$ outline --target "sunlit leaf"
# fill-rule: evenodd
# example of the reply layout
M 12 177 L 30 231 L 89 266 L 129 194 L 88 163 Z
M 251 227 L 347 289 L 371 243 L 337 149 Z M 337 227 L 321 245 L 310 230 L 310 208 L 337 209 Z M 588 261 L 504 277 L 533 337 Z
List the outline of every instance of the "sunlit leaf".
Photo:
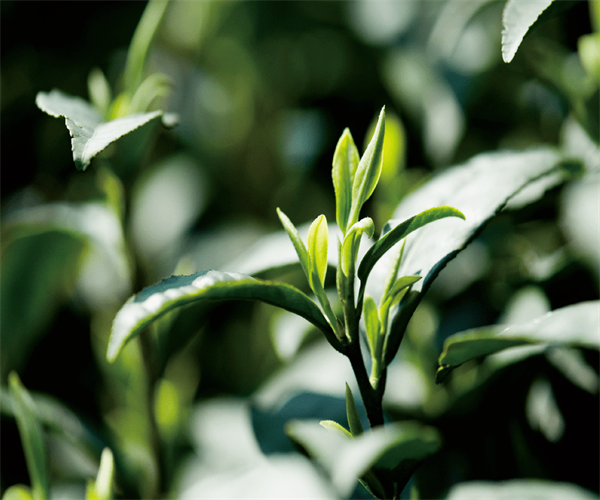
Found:
M 528 31 L 545 9 L 550 6 L 553 0 L 508 0 L 503 11 L 502 52 L 504 62 L 508 63 L 512 61 L 524 37 Z
M 315 274 L 321 285 L 324 286 L 326 270 L 327 270 L 328 244 L 329 239 L 327 221 L 323 214 L 315 219 L 309 228 L 307 239 L 308 250 L 311 263 L 311 276 Z
M 243 274 L 206 270 L 187 276 L 172 276 L 146 288 L 129 299 L 118 312 L 114 320 L 108 347 L 107 358 L 110 362 L 114 361 L 126 343 L 151 323 L 170 310 L 194 302 L 209 302 L 221 300 L 256 300 L 280 307 L 304 318 L 322 331 L 335 348 L 340 348 L 339 343 L 317 305 L 302 292 L 288 284 L 269 281 L 260 281 Z
M 2 500 L 33 500 L 32 492 L 30 487 L 20 484 L 16 484 L 18 485 L 13 485 L 6 489 L 6 490 L 2 496 Z
M 365 298 L 363 308 L 363 315 L 369 348 L 372 356 L 376 356 L 376 347 L 378 342 L 378 338 L 380 334 L 380 322 L 377 307 L 372 297 L 367 295 Z
M 345 236 L 342 245 L 340 266 L 345 276 L 349 276 L 353 271 L 357 258 L 361 237 L 364 232 L 368 238 L 372 238 L 374 231 L 374 223 L 372 219 L 368 217 L 365 217 L 351 226 Z
M 328 432 L 315 422 L 293 420 L 286 425 L 286 432 L 290 438 L 301 446 L 312 458 L 318 461 L 329 475 L 339 495 L 347 498 L 354 488 L 359 477 L 363 477 L 371 468 L 384 468 L 393 472 L 402 470 L 403 465 L 412 464 L 427 457 L 438 450 L 441 444 L 439 433 L 433 428 L 414 422 L 393 423 L 367 432 L 350 440 L 338 433 Z M 403 474 L 402 479 L 408 481 Z
M 353 224 L 358 221 L 359 214 L 361 209 L 364 204 L 372 194 L 378 182 L 381 172 L 383 160 L 383 148 L 385 129 L 385 108 L 383 108 L 380 113 L 379 119 L 373 136 L 359 163 L 353 180 L 352 189 L 352 200 L 350 214 L 348 224 Z
M 26 460 L 32 488 L 32 495 L 34 500 L 44 500 L 49 498 L 50 488 L 47 453 L 41 426 L 36 414 L 37 412 L 33 400 L 15 372 L 10 372 L 9 377 L 9 387 L 13 403 L 13 408 Z
M 582 347 L 591 349 L 600 350 L 600 339 L 598 335 L 600 328 L 600 301 L 584 302 L 558 309 L 530 322 L 506 327 L 501 325 L 474 329 L 452 335 L 444 343 L 443 351 L 438 360 L 439 367 L 436 377 L 436 382 L 440 383 L 447 377 L 451 370 L 472 359 L 491 354 L 514 346 L 542 344 L 565 347 Z
M 347 229 L 352 200 L 352 184 L 360 159 L 359 153 L 351 135 L 349 129 L 345 129 L 336 146 L 333 159 L 332 176 L 336 201 L 336 217 L 339 228 L 345 233 Z
M 311 270 L 310 261 L 310 256 L 304 243 L 300 237 L 296 228 L 287 216 L 277 207 L 277 213 L 280 220 L 289 237 L 290 238 L 295 249 L 303 269 L 310 282 L 310 274 Z
M 326 429 L 337 433 L 347 438 L 352 438 L 352 434 L 346 429 L 342 426 L 336 422 L 331 420 L 324 420 L 319 422 L 320 425 Z
M 112 491 L 115 468 L 114 457 L 110 448 L 105 448 L 101 455 L 100 464 L 96 479 L 89 482 L 86 491 L 86 500 L 110 500 L 112 497 Z
M 570 174 L 562 169 L 563 158 L 554 148 L 537 148 L 529 150 L 486 153 L 474 157 L 465 164 L 449 168 L 403 199 L 394 214 L 394 219 L 388 224 L 394 229 L 399 221 L 405 221 L 415 214 L 425 211 L 433 205 L 454 207 L 466 216 L 464 221 L 455 217 L 422 227 L 408 235 L 399 274 L 404 276 L 419 275 L 423 277 L 400 302 L 400 310 L 393 316 L 386 353 L 386 365 L 394 358 L 406 326 L 422 297 L 445 266 L 475 238 L 486 222 L 499 213 L 508 204 L 515 209 L 539 199 L 546 191 L 564 181 Z M 373 296 L 380 294 L 390 266 L 394 264 L 394 254 L 385 254 L 371 271 L 367 290 Z M 368 265 L 377 247 L 363 257 L 362 275 L 367 275 Z
M 555 481 L 535 479 L 517 479 L 503 482 L 480 481 L 466 482 L 457 484 L 451 487 L 446 497 L 447 500 L 462 500 L 477 499 L 496 500 L 515 499 L 532 500 L 536 499 L 553 500 L 590 500 L 597 499 L 598 495 L 575 484 Z
M 54 117 L 64 117 L 68 129 L 71 136 L 71 145 L 73 157 L 77 169 L 85 170 L 93 158 L 110 144 L 125 135 L 149 123 L 160 119 L 162 115 L 161 111 L 131 115 L 105 122 L 99 112 L 93 105 L 86 101 L 77 97 L 70 96 L 56 89 L 49 93 L 39 92 L 36 98 L 36 104 L 41 110 Z

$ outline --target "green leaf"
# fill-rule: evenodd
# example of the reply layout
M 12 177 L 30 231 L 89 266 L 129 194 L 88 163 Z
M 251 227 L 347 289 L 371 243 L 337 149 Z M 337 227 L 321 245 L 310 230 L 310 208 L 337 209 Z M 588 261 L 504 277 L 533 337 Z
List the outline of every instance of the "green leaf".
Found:
M 168 0 L 150 0 L 147 5 L 134 33 L 133 37 L 128 50 L 124 77 L 125 89 L 132 96 L 140 85 L 143 78 L 143 72 L 147 56 L 150 46 L 166 10 L 168 4 Z
M 381 332 L 381 326 L 377 306 L 372 298 L 368 294 L 365 298 L 363 308 L 363 315 L 367 336 L 368 343 L 371 354 L 372 357 L 376 357 L 376 349 Z
M 311 280 L 311 271 L 310 256 L 307 249 L 299 235 L 297 229 L 287 216 L 277 207 L 277 214 L 284 228 L 288 234 L 296 251 L 302 267 L 310 284 Z
M 342 497 L 349 497 L 356 484 L 357 479 L 363 477 L 373 468 L 384 468 L 390 470 L 396 480 L 408 481 L 409 477 L 402 473 L 404 467 L 413 469 L 415 463 L 436 452 L 441 444 L 439 433 L 433 428 L 414 422 L 394 423 L 368 431 L 361 435 L 350 440 L 337 433 L 328 432 L 315 422 L 292 420 L 285 426 L 286 434 L 303 448 L 311 457 L 319 462 L 328 474 L 338 494 Z
M 404 276 L 413 275 L 423 276 L 402 299 L 398 313 L 394 315 L 388 336 L 388 344 L 386 348 L 386 365 L 394 358 L 409 320 L 424 294 L 443 268 L 474 239 L 485 224 L 507 206 L 518 208 L 538 199 L 549 189 L 571 177 L 562 169 L 565 159 L 553 148 L 535 148 L 529 150 L 486 153 L 474 157 L 464 164 L 449 168 L 404 198 L 394 213 L 394 219 L 387 224 L 394 229 L 397 223 L 429 208 L 433 205 L 454 207 L 464 214 L 466 220 L 450 219 L 438 224 L 422 227 L 408 236 L 399 272 Z M 394 265 L 395 255 L 390 253 L 383 256 L 369 274 L 371 295 L 376 296 L 383 288 L 390 267 Z M 360 264 L 367 265 L 367 255 Z
M 348 223 L 352 201 L 352 187 L 353 181 L 360 159 L 359 153 L 350 132 L 346 127 L 336 146 L 333 159 L 332 175 L 336 201 L 336 219 L 339 227 L 344 235 L 348 228 Z
M 331 420 L 326 420 L 318 422 L 322 427 L 330 431 L 335 432 L 347 438 L 353 438 L 352 434 L 345 428 L 336 422 Z
M 448 206 L 432 208 L 412 217 L 399 224 L 385 234 L 367 251 L 360 264 L 358 271 L 358 277 L 364 283 L 372 269 L 379 259 L 398 242 L 414 231 L 430 223 L 443 218 L 450 217 L 456 217 L 465 219 L 463 213 L 456 209 Z
M 91 101 L 103 117 L 107 117 L 112 99 L 112 91 L 108 82 L 103 72 L 98 68 L 93 68 L 88 77 L 88 92 Z
M 2 500 L 33 500 L 32 492 L 30 487 L 20 484 L 19 484 L 8 487 L 2 496 Z
M 366 217 L 352 225 L 345 235 L 342 245 L 341 256 L 341 268 L 344 276 L 348 277 L 353 274 L 359 249 L 360 239 L 364 232 L 370 239 L 373 235 L 374 231 L 374 223 L 372 219 L 368 217 Z
M 32 488 L 32 495 L 34 500 L 44 500 L 49 498 L 50 487 L 46 449 L 41 425 L 36 415 L 36 407 L 31 397 L 22 384 L 16 372 L 10 372 L 9 377 L 9 387 L 13 403 L 13 409 L 23 446 Z
M 383 160 L 383 147 L 385 131 L 385 106 L 381 111 L 377 125 L 373 136 L 359 163 L 353 180 L 352 189 L 352 198 L 351 207 L 348 224 L 352 225 L 357 222 L 361 208 L 372 194 L 378 182 L 381 173 Z
M 439 366 L 436 376 L 436 383 L 442 382 L 453 369 L 470 360 L 491 354 L 510 347 L 541 344 L 568 347 L 572 346 L 600 350 L 600 339 L 598 335 L 600 328 L 600 301 L 589 301 L 558 309 L 535 320 L 523 324 L 507 326 L 497 325 L 469 330 L 452 335 L 444 343 L 443 350 L 438 361 Z
M 194 302 L 209 302 L 223 300 L 256 300 L 280 307 L 304 318 L 322 331 L 335 349 L 340 350 L 341 346 L 317 305 L 301 291 L 288 284 L 269 281 L 260 281 L 239 273 L 223 272 L 208 270 L 188 276 L 172 276 L 146 288 L 129 299 L 121 308 L 114 319 L 108 346 L 107 357 L 110 363 L 114 361 L 126 343 L 136 335 L 145 327 L 172 309 Z
M 170 78 L 163 74 L 155 73 L 148 76 L 139 86 L 133 96 L 129 105 L 128 113 L 130 114 L 146 112 L 149 108 L 155 98 L 168 95 L 169 91 L 173 84 Z
M 323 288 L 324 285 L 327 267 L 328 247 L 328 238 L 329 240 L 327 221 L 324 215 L 320 215 L 313 222 L 309 228 L 307 239 L 308 251 L 311 263 L 311 286 L 315 276 L 318 280 Z
M 451 487 L 446 497 L 447 500 L 481 499 L 492 500 L 518 499 L 529 500 L 539 499 L 550 500 L 598 500 L 598 495 L 575 484 L 548 480 L 534 479 L 515 479 L 501 482 L 481 481 L 476 481 L 460 483 Z
M 352 436 L 357 437 L 363 434 L 363 429 L 359 414 L 356 405 L 352 392 L 348 384 L 346 382 L 346 411 L 349 428 Z
M 86 491 L 86 500 L 110 500 L 112 497 L 112 489 L 113 485 L 115 464 L 113 454 L 110 448 L 106 448 L 102 451 L 98 473 L 95 481 L 91 480 L 88 484 Z
M 71 143 L 74 162 L 78 170 L 85 170 L 93 158 L 109 145 L 118 139 L 142 126 L 160 119 L 162 115 L 162 111 L 155 111 L 150 113 L 136 114 L 113 120 L 105 123 L 102 117 L 93 105 L 79 98 L 70 96 L 56 89 L 49 93 L 39 92 L 36 97 L 36 104 L 41 110 L 54 117 L 64 117 L 67 128 L 71 136 Z
M 502 55 L 504 62 L 508 63 L 512 61 L 523 39 L 530 28 L 544 11 L 550 6 L 553 0 L 508 0 L 504 8 L 502 20 L 503 24 L 502 39 Z

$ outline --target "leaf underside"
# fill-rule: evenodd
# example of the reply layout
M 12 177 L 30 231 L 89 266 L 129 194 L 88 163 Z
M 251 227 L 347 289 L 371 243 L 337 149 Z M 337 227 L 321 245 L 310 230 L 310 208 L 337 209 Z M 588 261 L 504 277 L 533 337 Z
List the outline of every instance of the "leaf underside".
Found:
M 600 328 L 600 301 L 589 301 L 561 308 L 547 314 L 535 320 L 524 324 L 507 326 L 499 325 L 469 330 L 452 335 L 445 341 L 442 353 L 439 358 L 439 368 L 435 378 L 437 383 L 442 382 L 453 369 L 470 360 L 516 346 L 541 344 L 570 347 L 579 347 L 600 350 L 600 339 L 598 335 Z
M 129 299 L 118 312 L 114 320 L 108 347 L 107 358 L 110 362 L 114 361 L 126 343 L 130 340 L 142 329 L 170 310 L 194 302 L 210 302 L 222 300 L 258 300 L 285 309 L 302 317 L 320 329 L 337 349 L 339 344 L 317 305 L 301 291 L 288 284 L 270 281 L 261 281 L 239 273 L 224 272 L 208 270 L 188 276 L 173 276 L 146 288 Z

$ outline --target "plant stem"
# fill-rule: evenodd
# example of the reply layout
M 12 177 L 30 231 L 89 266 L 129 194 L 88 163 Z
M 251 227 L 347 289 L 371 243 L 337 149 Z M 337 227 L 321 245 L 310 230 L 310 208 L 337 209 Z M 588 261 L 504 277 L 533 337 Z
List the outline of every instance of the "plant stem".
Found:
M 360 348 L 360 344 L 357 342 L 351 344 L 347 347 L 346 354 L 349 359 L 356 377 L 363 402 L 365 406 L 370 427 L 372 428 L 384 425 L 382 405 L 383 390 L 376 390 L 371 386 Z M 384 385 L 385 373 L 380 383 L 380 387 Z
M 150 436 L 150 445 L 154 460 L 155 465 L 156 477 L 154 483 L 151 488 L 151 498 L 160 498 L 162 487 L 163 470 L 161 456 L 161 442 L 158 428 L 155 417 L 155 392 L 158 375 L 156 370 L 155 355 L 155 351 L 152 344 L 151 331 L 147 330 L 139 335 L 142 356 L 147 386 L 146 403 L 146 407 Z

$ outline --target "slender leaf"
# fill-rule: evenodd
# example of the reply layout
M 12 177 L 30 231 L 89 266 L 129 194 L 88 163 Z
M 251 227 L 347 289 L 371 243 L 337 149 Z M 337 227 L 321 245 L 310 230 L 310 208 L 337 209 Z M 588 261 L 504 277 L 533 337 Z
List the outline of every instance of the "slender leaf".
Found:
M 14 411 L 21 440 L 23 446 L 32 488 L 32 495 L 34 500 L 44 500 L 49 498 L 50 489 L 46 448 L 40 422 L 37 417 L 37 411 L 34 403 L 28 392 L 22 384 L 16 372 L 10 372 L 9 377 L 9 387 L 12 398 Z
M 401 471 L 403 466 L 414 463 L 425 458 L 438 450 L 441 444 L 439 433 L 433 428 L 414 422 L 393 423 L 367 432 L 350 440 L 338 433 L 328 432 L 315 422 L 292 420 L 286 426 L 286 432 L 290 438 L 301 446 L 310 456 L 318 461 L 330 476 L 333 484 L 340 496 L 347 498 L 355 486 L 358 478 L 363 476 L 373 468 L 385 468 L 392 472 Z
M 110 362 L 114 361 L 126 343 L 136 335 L 145 327 L 172 309 L 194 302 L 209 302 L 223 300 L 256 300 L 280 307 L 302 317 L 313 324 L 323 332 L 335 349 L 341 349 L 339 342 L 316 304 L 299 290 L 288 284 L 269 281 L 260 281 L 243 274 L 208 270 L 188 276 L 172 276 L 144 289 L 126 302 L 115 317 L 108 346 L 107 358 Z
M 116 140 L 144 125 L 157 120 L 162 117 L 162 111 L 157 111 L 132 115 L 105 122 L 94 106 L 86 101 L 77 97 L 70 96 L 56 89 L 49 93 L 39 92 L 36 97 L 36 104 L 41 110 L 54 117 L 64 117 L 67 128 L 71 136 L 71 144 L 74 162 L 78 170 L 85 170 L 95 156 Z
M 512 61 L 523 39 L 530 28 L 544 11 L 550 6 L 553 0 L 508 0 L 503 11 L 502 52 L 504 62 L 508 63 Z
M 297 229 L 287 216 L 277 207 L 277 214 L 284 228 L 288 234 L 296 251 L 302 267 L 310 283 L 310 275 L 311 269 L 310 260 L 310 256 L 307 249 L 299 235 Z
M 110 500 L 112 497 L 112 492 L 115 467 L 114 457 L 110 448 L 106 448 L 102 451 L 98 473 L 95 481 L 90 479 L 86 491 L 86 500 Z
M 104 118 L 106 119 L 112 98 L 112 91 L 108 82 L 103 72 L 98 68 L 93 68 L 88 77 L 88 93 L 91 101 Z
M 346 410 L 348 423 L 351 434 L 353 437 L 357 437 L 363 434 L 363 429 L 362 425 L 356 404 L 351 390 L 346 382 Z
M 327 221 L 324 215 L 320 215 L 313 222 L 309 228 L 307 240 L 308 251 L 311 263 L 311 275 L 316 277 L 323 288 L 324 285 L 326 272 L 327 268 L 328 244 L 329 239 Z
M 364 301 L 363 310 L 363 315 L 367 336 L 368 343 L 371 354 L 374 358 L 376 355 L 376 348 L 380 334 L 380 322 L 377 307 L 372 297 L 367 295 Z
M 370 239 L 373 235 L 374 231 L 374 223 L 372 219 L 368 217 L 366 217 L 352 225 L 345 235 L 342 245 L 341 254 L 341 268 L 344 276 L 348 277 L 354 272 L 354 268 L 357 258 L 362 234 L 365 233 Z
M 436 382 L 440 383 L 447 377 L 451 370 L 472 359 L 491 354 L 510 347 L 539 344 L 554 345 L 568 347 L 573 346 L 600 350 L 600 339 L 598 335 L 600 328 L 600 301 L 584 302 L 558 309 L 528 323 L 508 327 L 500 325 L 474 329 L 452 335 L 445 341 L 442 353 L 438 361 L 439 367 L 436 377 Z
M 339 227 L 344 235 L 347 230 L 352 201 L 352 184 L 360 159 L 359 153 L 350 132 L 346 127 L 336 146 L 333 159 L 332 176 L 336 201 L 336 219 Z
M 348 224 L 352 225 L 358 221 L 359 214 L 363 205 L 372 194 L 377 184 L 381 173 L 383 160 L 383 148 L 385 129 L 385 106 L 381 111 L 377 125 L 373 136 L 359 163 L 353 180 L 352 189 L 352 200 L 350 214 Z
M 445 206 L 428 209 L 410 218 L 399 224 L 385 234 L 367 251 L 360 264 L 358 271 L 358 276 L 361 281 L 365 282 L 370 272 L 379 259 L 398 242 L 417 229 L 437 220 L 447 217 L 457 217 L 465 219 L 465 216 L 458 210 L 454 208 Z

